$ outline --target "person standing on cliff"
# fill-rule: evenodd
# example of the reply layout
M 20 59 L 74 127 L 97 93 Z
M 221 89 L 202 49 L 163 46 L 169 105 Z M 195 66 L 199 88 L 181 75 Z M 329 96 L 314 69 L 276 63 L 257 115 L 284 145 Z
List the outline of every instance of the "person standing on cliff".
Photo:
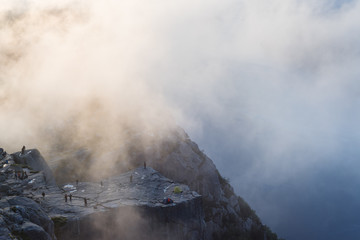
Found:
M 21 155 L 24 155 L 26 149 L 24 145 L 21 150 Z
M 66 193 L 64 197 L 65 198 L 65 202 L 67 202 L 68 195 Z
M 44 200 L 45 194 L 45 192 L 42 192 L 42 196 Z
M 72 194 L 70 192 L 69 199 L 71 203 L 72 201 Z
M 84 202 L 85 208 L 87 205 L 87 200 L 88 199 L 84 198 Z

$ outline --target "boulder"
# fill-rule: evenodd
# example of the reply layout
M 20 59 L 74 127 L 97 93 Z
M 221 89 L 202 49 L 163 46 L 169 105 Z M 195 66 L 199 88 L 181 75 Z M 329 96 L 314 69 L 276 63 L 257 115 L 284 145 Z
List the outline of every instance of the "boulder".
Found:
M 24 239 L 43 240 L 50 240 L 52 239 L 48 233 L 41 227 L 31 222 L 26 222 L 21 226 L 21 230 L 19 231 L 19 235 Z
M 49 217 L 39 204 L 32 200 L 26 197 L 18 196 L 13 197 L 6 197 L 0 200 L 1 213 L 0 226 L 0 234 L 8 237 L 4 239 L 9 239 L 10 235 L 20 237 L 24 239 L 42 240 L 55 239 L 53 232 L 54 230 L 53 223 Z
M 26 150 L 24 154 L 21 154 L 21 152 L 17 152 L 12 154 L 13 159 L 16 164 L 20 164 L 23 165 L 28 166 L 33 170 L 37 171 L 41 171 L 43 172 L 46 184 L 51 185 L 55 185 L 56 183 L 53 175 L 51 170 L 46 162 L 40 153 L 37 149 L 29 149 L 31 150 Z

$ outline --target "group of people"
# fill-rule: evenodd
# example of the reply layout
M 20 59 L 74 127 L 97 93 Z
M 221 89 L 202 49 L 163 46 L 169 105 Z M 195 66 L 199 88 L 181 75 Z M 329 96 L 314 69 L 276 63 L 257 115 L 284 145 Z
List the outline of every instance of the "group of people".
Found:
M 22 180 L 28 178 L 27 172 L 25 171 L 15 171 L 14 174 L 16 180 L 18 179 Z
M 66 203 L 68 201 L 68 197 L 71 202 L 72 200 L 73 195 L 70 193 L 69 195 L 66 193 L 65 192 L 64 199 Z M 87 206 L 87 198 L 84 198 L 84 206 Z M 133 182 L 133 176 L 131 173 L 130 178 L 130 182 Z M 146 169 L 146 163 L 144 160 L 144 169 Z M 77 179 L 76 181 L 76 185 L 78 185 L 79 181 Z M 103 188 L 103 183 L 101 180 L 100 184 Z M 44 195 L 43 196 L 44 198 Z
M 70 193 L 69 195 L 66 193 L 65 192 L 64 199 L 66 203 L 68 201 L 68 197 L 71 203 L 72 200 L 73 195 Z M 84 206 L 87 206 L 87 198 L 84 198 Z
M 69 195 L 65 194 L 64 199 L 65 197 L 65 202 L 67 202 L 69 196 L 69 200 L 72 201 L 72 194 L 70 193 Z
M 6 157 L 7 156 L 7 152 L 2 148 L 0 148 L 0 159 L 2 159 Z M 21 150 L 21 155 L 24 155 L 25 153 L 26 148 L 24 145 Z

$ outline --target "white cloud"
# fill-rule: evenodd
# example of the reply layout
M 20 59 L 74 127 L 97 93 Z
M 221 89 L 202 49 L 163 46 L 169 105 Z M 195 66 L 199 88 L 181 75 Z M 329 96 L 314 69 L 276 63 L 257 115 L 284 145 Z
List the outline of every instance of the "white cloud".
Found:
M 359 144 L 359 105 L 360 21 L 360 1 L 318 1 L 282 0 L 160 1 L 123 0 L 119 1 L 14 1 L 2 0 L 0 6 L 0 82 L 0 94 L 2 113 L 0 128 L 2 135 L 0 143 L 9 147 L 43 142 L 34 140 L 34 133 L 46 126 L 58 126 L 63 121 L 67 122 L 72 114 L 88 108 L 87 103 L 94 98 L 100 101 L 107 116 L 114 125 L 120 116 L 129 116 L 129 123 L 141 113 L 141 123 L 145 128 L 171 121 L 168 112 L 213 156 L 216 163 L 225 173 L 235 177 L 239 171 L 247 175 L 249 184 L 254 176 L 260 181 L 274 180 L 281 183 L 304 173 L 316 162 L 326 162 L 329 155 L 338 155 Z M 118 129 L 100 127 L 110 134 Z M 86 121 L 85 126 L 93 127 L 93 121 Z M 85 127 L 79 133 L 87 133 Z

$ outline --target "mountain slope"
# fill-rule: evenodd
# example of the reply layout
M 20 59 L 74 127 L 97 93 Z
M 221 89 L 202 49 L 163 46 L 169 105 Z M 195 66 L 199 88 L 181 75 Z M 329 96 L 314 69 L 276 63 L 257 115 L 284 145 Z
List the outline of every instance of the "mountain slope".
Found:
M 221 239 L 278 240 L 277 236 L 266 226 L 262 224 L 260 219 L 245 201 L 240 197 L 235 194 L 233 189 L 229 182 L 221 176 L 216 167 L 210 158 L 206 156 L 181 128 L 177 128 L 165 133 L 155 133 L 147 134 L 147 142 L 141 142 L 143 133 L 129 134 L 127 141 L 120 149 L 107 154 L 106 156 L 116 160 L 108 169 L 99 171 L 97 177 L 103 173 L 102 177 L 107 177 L 118 172 L 124 172 L 137 167 L 142 166 L 144 162 L 168 178 L 172 179 L 177 182 L 188 185 L 192 190 L 197 192 L 202 195 L 206 226 L 204 239 L 214 240 Z M 81 179 L 88 178 L 93 175 L 88 170 L 78 166 L 78 161 L 83 165 L 92 165 L 92 163 L 97 162 L 95 155 L 89 150 L 80 150 L 58 162 L 57 166 L 54 171 L 58 181 L 65 182 L 80 178 Z

